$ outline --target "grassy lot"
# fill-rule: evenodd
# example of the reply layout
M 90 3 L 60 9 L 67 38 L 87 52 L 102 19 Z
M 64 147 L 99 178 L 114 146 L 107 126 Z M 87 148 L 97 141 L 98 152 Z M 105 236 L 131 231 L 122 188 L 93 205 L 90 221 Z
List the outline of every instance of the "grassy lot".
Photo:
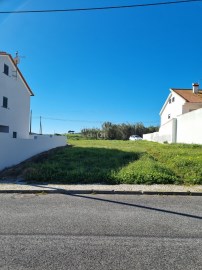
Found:
M 66 147 L 52 151 L 43 157 L 36 160 L 27 162 L 20 168 L 20 172 L 26 180 L 31 181 L 35 180 L 39 181 L 55 183 L 98 183 L 117 184 L 121 183 L 134 184 L 152 184 L 156 183 L 161 184 L 202 184 L 202 146 L 196 145 L 172 144 L 174 145 L 156 143 L 143 141 L 116 141 L 94 140 L 85 140 L 78 136 L 73 135 L 68 141 L 71 147 Z

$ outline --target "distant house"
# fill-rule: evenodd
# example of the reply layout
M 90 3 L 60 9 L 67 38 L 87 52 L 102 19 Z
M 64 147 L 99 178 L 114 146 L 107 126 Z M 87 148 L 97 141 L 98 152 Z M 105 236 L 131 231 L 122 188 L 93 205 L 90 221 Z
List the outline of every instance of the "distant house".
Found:
M 30 109 L 30 96 L 34 95 L 32 91 L 26 81 L 19 69 L 17 65 L 18 58 L 13 59 L 11 55 L 4 52 L 0 52 L 0 105 L 0 133 L 8 133 L 9 137 L 20 138 L 29 138 L 29 131 Z
M 34 95 L 24 77 L 18 67 L 19 60 L 18 55 L 14 58 L 9 54 L 5 52 L 0 52 L 0 150 L 0 170 L 18 163 L 32 156 L 56 147 L 66 145 L 66 136 L 40 135 L 33 135 L 29 134 L 30 120 L 30 97 Z
M 202 90 L 199 90 L 199 84 L 197 83 L 193 83 L 193 89 L 180 89 L 172 88 L 170 89 L 170 93 L 160 112 L 161 122 L 161 126 L 163 125 L 172 119 L 175 118 L 180 115 L 202 108 Z
M 202 144 L 202 127 L 201 123 L 202 119 L 202 90 L 199 90 L 199 83 L 192 83 L 193 89 L 187 89 L 171 88 L 170 93 L 163 106 L 160 112 L 161 124 L 158 132 L 143 135 L 143 139 L 151 141 L 161 142 L 176 143 L 191 143 Z

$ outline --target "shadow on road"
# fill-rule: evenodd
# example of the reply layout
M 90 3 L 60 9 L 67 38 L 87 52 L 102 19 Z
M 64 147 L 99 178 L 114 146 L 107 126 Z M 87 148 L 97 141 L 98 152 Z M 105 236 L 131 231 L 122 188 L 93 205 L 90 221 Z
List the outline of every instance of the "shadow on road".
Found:
M 79 194 L 83 192 L 79 190 L 73 191 L 68 191 L 64 189 L 55 188 L 51 187 L 52 190 L 57 191 L 54 193 L 57 193 L 70 196 L 77 197 L 85 199 L 98 201 L 110 203 L 127 206 L 132 207 L 154 211 L 160 212 L 165 214 L 169 214 L 181 216 L 191 218 L 202 220 L 202 216 L 199 216 L 185 213 L 168 210 L 164 209 L 147 206 L 137 204 L 133 204 L 119 201 L 111 200 L 101 198 L 97 198 L 93 197 L 96 195 L 90 196 L 86 196 L 81 194 Z M 50 189 L 50 187 L 47 187 L 39 185 L 32 185 L 36 187 L 41 187 Z

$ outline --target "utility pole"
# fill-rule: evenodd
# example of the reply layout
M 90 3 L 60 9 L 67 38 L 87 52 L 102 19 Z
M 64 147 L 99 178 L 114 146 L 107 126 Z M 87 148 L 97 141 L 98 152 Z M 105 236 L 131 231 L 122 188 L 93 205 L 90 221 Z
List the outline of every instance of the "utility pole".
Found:
M 39 134 L 42 135 L 42 128 L 41 115 L 40 117 L 40 127 Z

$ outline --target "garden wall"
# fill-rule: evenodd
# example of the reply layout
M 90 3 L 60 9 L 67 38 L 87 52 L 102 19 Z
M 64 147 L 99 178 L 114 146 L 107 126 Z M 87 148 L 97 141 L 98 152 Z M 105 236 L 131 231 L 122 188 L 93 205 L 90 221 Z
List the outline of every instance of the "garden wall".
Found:
M 202 144 L 202 109 L 198 109 L 188 113 L 181 115 L 177 118 L 177 142 L 180 143 L 187 143 Z
M 177 119 L 175 118 L 173 119 L 172 119 L 168 122 L 160 127 L 159 132 L 156 132 L 148 134 L 143 134 L 143 139 L 145 140 L 157 142 L 163 143 L 164 142 L 172 143 L 176 142 L 177 123 Z
M 66 144 L 66 138 L 65 136 L 43 135 L 33 135 L 28 139 L 19 139 L 9 138 L 7 134 L 0 133 L 0 170 L 17 164 L 35 155 L 48 150 L 61 146 L 65 146 Z
M 169 143 L 185 143 L 202 144 L 202 109 L 198 109 L 191 112 L 178 116 L 178 117 L 171 120 L 165 124 L 160 127 L 159 132 L 152 133 L 143 135 L 143 139 L 150 141 L 153 141 L 162 143 L 166 141 Z

